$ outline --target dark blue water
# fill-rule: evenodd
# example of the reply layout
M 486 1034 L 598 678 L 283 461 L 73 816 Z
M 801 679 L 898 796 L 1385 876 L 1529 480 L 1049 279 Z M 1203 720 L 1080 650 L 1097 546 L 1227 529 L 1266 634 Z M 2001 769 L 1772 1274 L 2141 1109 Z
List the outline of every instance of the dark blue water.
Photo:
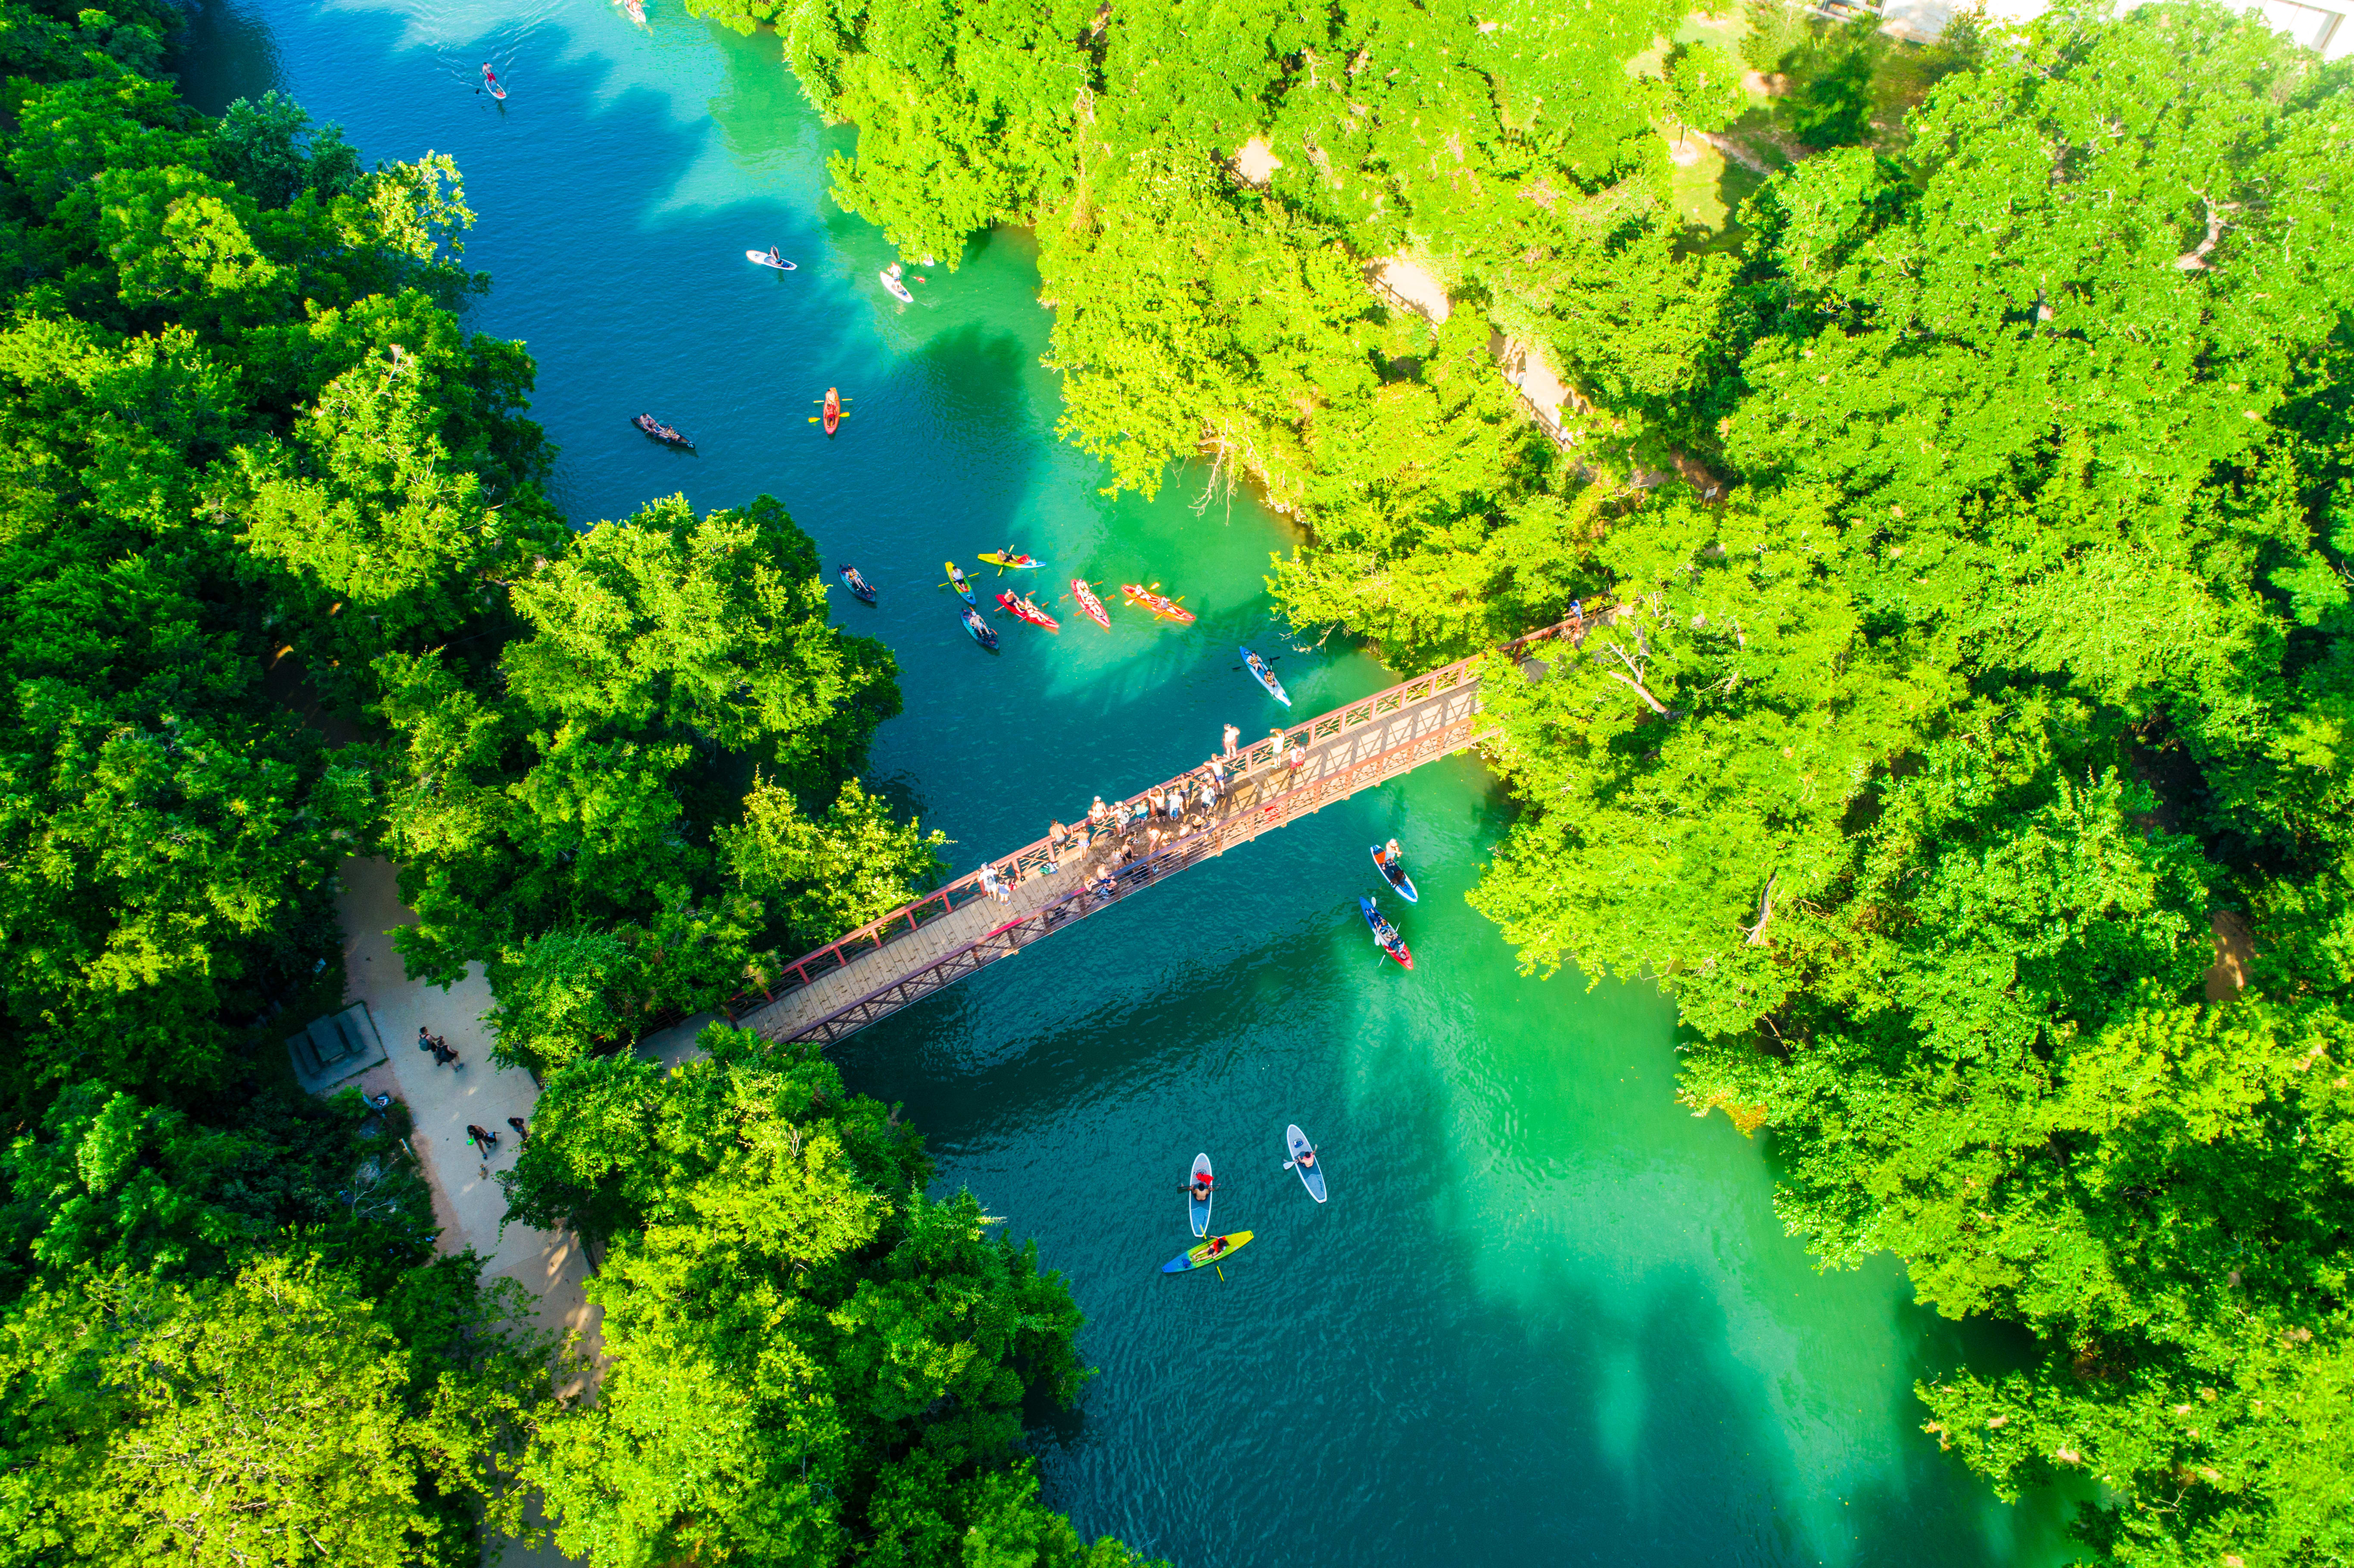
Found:
M 1672 1012 L 1647 989 L 1521 977 L 1499 935 L 1461 901 L 1507 816 L 1481 768 L 1455 758 L 1199 868 L 857 1038 L 843 1053 L 854 1086 L 907 1104 L 942 1167 L 1066 1273 L 1091 1323 L 1082 1347 L 1102 1373 L 1046 1443 L 1047 1491 L 1080 1525 L 1186 1563 L 1965 1563 L 2052 1561 L 2052 1507 L 2003 1508 L 1922 1436 L 1915 1378 L 2004 1350 L 1914 1308 L 1893 1264 L 1820 1277 L 1771 1216 L 1769 1150 L 1674 1105 Z M 281 86 L 377 160 L 453 154 L 478 216 L 467 259 L 497 277 L 474 324 L 528 343 L 540 366 L 535 412 L 562 448 L 557 499 L 583 524 L 677 491 L 703 508 L 776 493 L 833 559 L 857 563 L 882 598 L 836 613 L 897 652 L 907 707 L 879 736 L 872 774 L 955 839 L 958 869 L 1208 756 L 1228 721 L 1259 736 L 1284 715 L 1235 665 L 1240 641 L 1273 654 L 1303 716 L 1395 678 L 1343 647 L 1299 649 L 1272 623 L 1263 574 L 1292 538 L 1284 524 L 1182 471 L 1156 502 L 1104 499 L 1096 463 L 1054 441 L 1057 400 L 1026 237 L 993 234 L 895 302 L 875 278 L 892 256 L 878 235 L 824 199 L 823 159 L 852 133 L 816 122 L 769 39 L 710 29 L 656 0 L 645 32 L 598 0 L 510 7 L 265 1 L 202 12 L 183 69 L 200 107 Z M 994 659 L 958 628 L 940 566 L 1007 543 L 1037 554 L 1059 637 L 1009 625 Z M 1408 976 L 1367 942 L 1354 899 L 1374 888 L 1364 846 L 1395 833 L 1406 841 L 1424 899 L 1398 915 L 1418 960 Z M 1219 1163 L 1218 1224 L 1258 1238 L 1222 1271 L 1164 1278 L 1157 1266 L 1189 1245 L 1181 1184 L 1197 1149 Z M 1279 1166 L 1290 1120 L 1324 1144 L 1332 1200 L 1320 1209 Z M 1121 610 L 1108 584 L 1159 581 L 1201 616 L 1182 630 Z M 1108 635 L 1054 599 L 1073 574 L 1107 585 Z M 643 408 L 695 437 L 699 456 L 656 448 L 624 422 Z M 829 385 L 853 399 L 836 440 L 807 422 Z M 742 256 L 774 242 L 801 268 L 781 277 Z M 512 90 L 504 109 L 474 90 L 486 59 Z

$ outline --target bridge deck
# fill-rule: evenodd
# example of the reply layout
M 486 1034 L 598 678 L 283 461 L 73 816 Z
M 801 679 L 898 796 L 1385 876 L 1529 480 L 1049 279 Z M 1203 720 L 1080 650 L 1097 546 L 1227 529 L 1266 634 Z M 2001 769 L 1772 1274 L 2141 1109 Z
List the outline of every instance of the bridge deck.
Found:
M 769 990 L 737 997 L 726 1010 L 737 1022 L 773 1039 L 836 1041 L 1182 868 L 1429 761 L 1471 746 L 1493 732 L 1479 699 L 1482 655 L 1458 662 L 1324 715 L 1247 747 L 1229 762 L 1229 786 L 1213 807 L 1190 806 L 1182 821 L 1138 821 L 1123 833 L 1104 826 L 1059 846 L 1043 840 L 991 864 L 1002 887 L 992 896 L 977 871 L 794 962 Z M 1555 639 L 1581 642 L 1590 621 L 1582 618 L 1522 638 L 1499 652 L 1526 662 L 1532 645 Z M 1199 771 L 1119 803 L 1128 808 L 1177 787 L 1196 789 Z

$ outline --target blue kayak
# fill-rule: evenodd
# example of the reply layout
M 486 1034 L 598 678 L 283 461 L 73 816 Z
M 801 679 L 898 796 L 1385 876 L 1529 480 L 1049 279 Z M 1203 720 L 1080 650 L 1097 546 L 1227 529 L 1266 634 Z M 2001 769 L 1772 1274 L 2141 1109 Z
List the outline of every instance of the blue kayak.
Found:
M 974 609 L 969 608 L 960 611 L 960 619 L 965 628 L 977 642 L 986 649 L 992 651 L 997 649 L 999 641 L 997 632 L 984 621 Z
M 1253 675 L 1270 695 L 1287 707 L 1290 705 L 1289 697 L 1266 662 L 1246 646 L 1239 650 L 1246 665 Z

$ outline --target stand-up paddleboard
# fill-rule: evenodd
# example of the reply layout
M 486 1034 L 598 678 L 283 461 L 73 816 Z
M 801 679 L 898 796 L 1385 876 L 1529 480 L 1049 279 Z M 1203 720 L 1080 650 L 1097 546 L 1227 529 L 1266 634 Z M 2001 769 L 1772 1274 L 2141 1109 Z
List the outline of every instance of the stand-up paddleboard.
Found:
M 1072 597 L 1081 611 L 1104 630 L 1109 630 L 1109 622 L 1107 610 L 1090 585 L 1082 578 L 1074 577 L 1071 581 Z
M 1271 696 L 1287 707 L 1291 705 L 1289 697 L 1266 662 L 1246 646 L 1240 652 L 1246 665 L 1251 673 Z
M 1384 862 L 1384 845 L 1371 846 L 1371 854 L 1382 875 L 1396 892 L 1409 903 L 1418 903 L 1418 893 L 1414 884 L 1402 864 L 1393 867 Z
M 967 605 L 978 609 L 978 602 L 968 578 L 953 562 L 944 563 L 949 584 Z
M 1310 1194 L 1319 1203 L 1326 1202 L 1327 1193 L 1324 1175 L 1320 1163 L 1310 1164 L 1299 1163 L 1303 1155 L 1314 1155 L 1315 1150 L 1297 1124 L 1287 1126 L 1286 1134 L 1290 1156 L 1289 1166 L 1298 1171 Z
M 774 250 L 765 251 L 755 249 L 748 249 L 745 254 L 749 261 L 783 271 L 797 270 L 796 263 L 783 258 Z
M 913 302 L 913 295 L 896 275 L 898 270 L 896 266 L 879 273 L 878 277 L 887 291 L 903 302 Z
M 998 633 L 983 620 L 975 609 L 968 608 L 960 611 L 962 623 L 970 635 L 985 649 L 994 652 L 999 646 Z
M 1181 1273 L 1221 1263 L 1252 1240 L 1254 1232 L 1242 1231 L 1222 1237 L 1213 1237 L 1161 1266 L 1163 1274 Z M 1221 1240 L 1226 1245 L 1214 1255 L 1211 1248 Z
M 508 94 L 487 62 L 482 66 L 482 75 L 484 88 L 497 101 L 504 101 Z
M 1413 968 L 1412 955 L 1402 937 L 1378 911 L 1373 898 L 1360 896 L 1361 910 L 1375 940 L 1386 953 L 1410 971 Z
M 1212 1163 L 1205 1151 L 1195 1156 L 1187 1187 L 1188 1210 L 1193 1234 L 1198 1237 L 1207 1236 L 1214 1192 L 1207 1197 L 1195 1198 L 1193 1191 L 1198 1183 L 1212 1177 Z

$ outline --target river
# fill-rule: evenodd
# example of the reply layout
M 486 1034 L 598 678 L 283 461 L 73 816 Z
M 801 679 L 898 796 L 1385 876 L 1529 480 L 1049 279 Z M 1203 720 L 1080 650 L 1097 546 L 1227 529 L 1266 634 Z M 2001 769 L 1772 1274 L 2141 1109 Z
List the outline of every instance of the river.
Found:
M 1108 1531 L 1188 1568 L 1246 1563 L 2042 1563 L 2061 1556 L 2056 1503 L 2004 1507 L 1925 1437 L 1912 1383 L 1968 1354 L 1986 1365 L 2017 1348 L 1918 1308 L 1893 1261 L 1824 1277 L 1772 1217 L 1770 1150 L 1673 1103 L 1673 1012 L 1649 988 L 1521 977 L 1500 934 L 1462 902 L 1508 810 L 1483 768 L 1458 757 L 1202 866 L 854 1039 L 840 1054 L 854 1087 L 907 1104 L 951 1188 L 962 1183 L 1067 1276 L 1089 1322 L 1081 1349 L 1100 1371 L 1075 1412 L 1041 1435 L 1046 1495 L 1089 1535 Z M 496 278 L 474 325 L 527 342 L 540 370 L 534 411 L 561 448 L 557 500 L 583 524 L 676 491 L 706 509 L 773 492 L 834 560 L 854 561 L 881 590 L 875 609 L 839 598 L 837 616 L 896 651 L 907 704 L 880 735 L 868 775 L 951 836 L 959 872 L 1081 810 L 1203 760 L 1228 721 L 1261 736 L 1283 715 L 1236 665 L 1238 642 L 1273 653 L 1303 715 L 1394 679 L 1359 652 L 1295 648 L 1273 620 L 1263 575 L 1291 533 L 1244 495 L 1204 496 L 1201 472 L 1179 473 L 1157 501 L 1103 498 L 1097 464 L 1055 440 L 1057 394 L 1026 236 L 992 234 L 896 303 L 875 279 L 891 257 L 879 234 L 826 200 L 824 163 L 853 133 L 818 122 L 767 37 L 737 37 L 654 0 L 643 32 L 604 0 L 446 5 L 429 0 L 217 1 L 196 14 L 179 67 L 198 108 L 279 87 L 376 160 L 453 154 L 478 217 L 466 259 Z M 1059 637 L 1008 624 L 998 657 L 977 650 L 955 621 L 939 566 L 1009 542 L 1046 559 L 1044 599 L 1070 577 L 1161 583 L 1201 616 L 1182 630 L 1118 607 L 1109 635 L 1067 612 Z M 1398 915 L 1418 962 L 1408 976 L 1368 943 L 1354 901 L 1373 887 L 1364 846 L 1395 833 L 1405 841 L 1424 899 Z M 1218 1276 L 1158 1273 L 1189 1241 L 1180 1185 L 1197 1149 L 1219 1164 L 1218 1224 L 1258 1238 Z M 1320 1209 L 1279 1166 L 1290 1120 L 1323 1144 L 1332 1199 Z M 656 448 L 624 422 L 643 408 L 696 439 L 699 456 Z M 853 399 L 837 439 L 806 421 L 829 385 Z M 743 259 L 773 242 L 801 265 L 783 276 Z M 511 89 L 503 108 L 475 90 L 485 59 Z

